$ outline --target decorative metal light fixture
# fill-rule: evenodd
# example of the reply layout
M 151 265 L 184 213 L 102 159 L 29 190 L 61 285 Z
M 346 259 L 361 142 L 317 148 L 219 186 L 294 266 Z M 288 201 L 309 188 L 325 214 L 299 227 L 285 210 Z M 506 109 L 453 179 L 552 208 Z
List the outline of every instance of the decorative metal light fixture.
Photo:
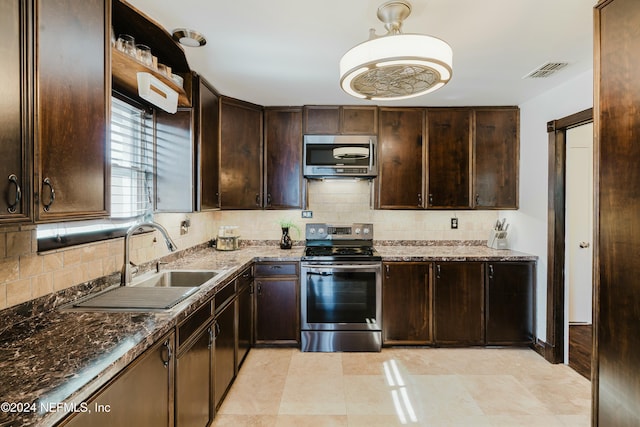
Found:
M 190 29 L 182 28 L 176 28 L 172 33 L 172 38 L 176 41 L 185 46 L 192 47 L 198 47 L 206 45 L 206 38 L 200 33 L 196 31 Z
M 340 60 L 340 83 L 343 90 L 349 94 L 359 98 L 375 100 L 396 100 L 420 96 L 434 91 L 447 84 L 452 75 L 452 49 L 445 41 L 434 37 L 418 34 L 402 34 L 401 29 L 403 20 L 407 18 L 411 11 L 411 4 L 404 0 L 390 0 L 379 6 L 377 13 L 378 19 L 384 23 L 388 34 L 381 36 L 377 36 L 374 29 L 370 29 L 370 39 L 350 49 Z

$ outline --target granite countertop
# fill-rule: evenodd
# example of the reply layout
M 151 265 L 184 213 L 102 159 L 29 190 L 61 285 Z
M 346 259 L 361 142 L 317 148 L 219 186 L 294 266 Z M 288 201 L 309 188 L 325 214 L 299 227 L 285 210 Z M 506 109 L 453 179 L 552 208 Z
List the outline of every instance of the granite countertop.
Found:
M 30 303 L 29 312 L 21 308 L 0 312 L 0 319 L 5 320 L 0 331 L 0 402 L 8 402 L 14 406 L 0 408 L 0 427 L 35 426 L 52 426 L 68 414 L 63 410 L 56 410 L 57 403 L 78 404 L 84 402 L 104 384 L 215 294 L 217 288 L 229 282 L 235 274 L 255 261 L 298 261 L 303 253 L 303 246 L 295 246 L 290 250 L 281 250 L 277 246 L 246 246 L 236 251 L 217 251 L 207 248 L 189 253 L 169 263 L 165 269 L 204 269 L 221 271 L 214 282 L 203 286 L 199 291 L 170 310 L 162 312 L 71 312 L 58 310 L 60 297 L 54 296 L 44 303 Z M 376 247 L 386 261 L 536 260 L 537 257 L 513 251 L 495 250 L 482 246 L 406 246 L 381 245 Z

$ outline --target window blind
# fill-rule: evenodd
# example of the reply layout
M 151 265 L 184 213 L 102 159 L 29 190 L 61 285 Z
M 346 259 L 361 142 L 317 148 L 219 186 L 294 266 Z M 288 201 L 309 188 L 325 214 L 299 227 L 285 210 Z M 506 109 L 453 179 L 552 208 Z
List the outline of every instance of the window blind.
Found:
M 153 123 L 152 116 L 145 111 L 128 104 L 116 98 L 112 98 L 111 137 L 111 218 L 131 218 L 140 217 L 153 212 Z

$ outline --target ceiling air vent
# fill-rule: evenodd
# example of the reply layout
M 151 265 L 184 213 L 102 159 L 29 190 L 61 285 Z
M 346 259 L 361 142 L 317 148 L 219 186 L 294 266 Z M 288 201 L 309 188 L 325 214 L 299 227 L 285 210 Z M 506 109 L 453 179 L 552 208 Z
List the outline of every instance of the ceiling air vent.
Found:
M 532 78 L 545 78 L 549 77 L 558 71 L 566 67 L 570 63 L 566 62 L 548 62 L 538 67 L 524 76 L 523 79 Z

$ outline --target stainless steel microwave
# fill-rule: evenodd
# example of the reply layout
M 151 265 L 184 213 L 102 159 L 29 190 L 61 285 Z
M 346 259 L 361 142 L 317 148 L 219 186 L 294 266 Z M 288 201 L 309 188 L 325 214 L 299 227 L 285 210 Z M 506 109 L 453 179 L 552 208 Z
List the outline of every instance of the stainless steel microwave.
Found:
M 371 178 L 377 176 L 377 137 L 370 135 L 304 135 L 303 156 L 304 160 L 303 171 L 304 176 L 310 178 L 327 178 L 350 177 Z

